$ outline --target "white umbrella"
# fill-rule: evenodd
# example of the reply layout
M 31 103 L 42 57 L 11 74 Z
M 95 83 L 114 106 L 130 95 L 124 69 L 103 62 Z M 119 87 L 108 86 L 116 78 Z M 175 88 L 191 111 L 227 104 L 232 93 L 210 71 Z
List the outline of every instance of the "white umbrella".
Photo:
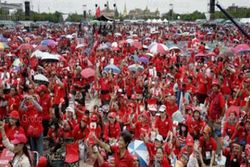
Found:
M 35 57 L 34 56 L 38 58 L 42 58 L 44 52 L 40 51 L 41 50 L 38 50 L 34 51 L 31 55 L 31 57 Z
M 128 145 L 128 151 L 133 155 L 137 156 L 138 159 L 140 164 L 139 166 L 143 167 L 147 167 L 149 164 L 149 154 L 147 148 L 147 146 L 143 143 L 145 142 L 138 140 L 136 140 L 132 142 Z
M 41 60 L 46 61 L 59 61 L 59 55 L 49 54 L 51 53 L 45 52 L 44 52 L 42 56 Z
M 48 78 L 42 74 L 37 74 L 35 75 L 34 76 L 34 80 L 36 81 L 49 82 Z
M 76 46 L 76 50 L 77 49 L 85 47 L 85 44 L 79 44 Z

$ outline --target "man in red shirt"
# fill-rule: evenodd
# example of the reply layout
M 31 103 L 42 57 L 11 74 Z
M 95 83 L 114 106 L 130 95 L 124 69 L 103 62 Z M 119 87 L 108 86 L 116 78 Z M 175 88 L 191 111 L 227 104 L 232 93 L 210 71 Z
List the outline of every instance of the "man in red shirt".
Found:
M 42 85 L 38 87 L 38 90 L 37 90 L 40 96 L 40 100 L 39 104 L 40 103 L 43 110 L 42 113 L 42 122 L 44 130 L 44 136 L 47 136 L 49 126 L 49 122 L 51 118 L 50 116 L 51 104 L 51 98 L 48 92 L 48 90 L 46 86 L 44 85 Z
M 201 163 L 201 166 L 204 167 L 207 165 L 213 166 L 213 165 L 215 161 L 215 152 L 217 148 L 217 145 L 215 140 L 212 136 L 211 138 L 212 133 L 211 128 L 208 126 L 206 126 L 203 131 L 203 135 L 199 140 L 199 151 Z
M 134 165 L 134 160 L 132 155 L 128 152 L 127 148 L 132 139 L 132 135 L 127 131 L 126 130 L 122 132 L 118 142 L 118 146 L 116 145 L 111 146 L 99 140 L 93 133 L 92 137 L 100 147 L 104 148 L 105 150 L 113 155 L 113 157 L 110 163 L 114 164 L 115 167 L 133 167 Z M 104 166 L 110 166 L 108 165 L 101 165 Z
M 104 133 L 103 135 L 105 142 L 111 142 L 111 143 L 117 140 L 117 138 L 118 140 L 120 136 L 120 132 L 121 130 L 120 125 L 116 120 L 116 114 L 115 112 L 111 112 L 108 117 L 109 121 L 104 127 Z
M 160 117 L 156 119 L 155 126 L 155 127 L 158 131 L 160 135 L 162 135 L 164 139 L 168 138 L 170 135 L 169 131 L 170 133 L 172 129 L 172 119 L 168 117 L 168 115 L 166 113 L 166 107 L 165 105 L 161 105 L 159 109 L 160 115 Z

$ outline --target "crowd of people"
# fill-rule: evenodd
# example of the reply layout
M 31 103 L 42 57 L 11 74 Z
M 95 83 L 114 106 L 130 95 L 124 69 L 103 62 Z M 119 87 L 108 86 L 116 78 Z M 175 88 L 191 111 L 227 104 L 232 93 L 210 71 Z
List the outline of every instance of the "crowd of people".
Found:
M 203 26 L 196 23 L 150 24 L 142 23 L 138 24 L 118 22 L 108 26 L 113 27 L 106 31 L 104 26 L 88 24 L 80 25 L 45 25 L 32 29 L 27 30 L 19 26 L 14 29 L 1 28 L 0 69 L 0 110 L 1 150 L 8 149 L 14 152 L 14 158 L 10 163 L 14 166 L 59 166 L 65 164 L 101 167 L 130 167 L 135 166 L 164 167 L 174 166 L 178 167 L 221 166 L 231 167 L 250 166 L 250 46 L 250 40 L 242 34 L 232 25 L 207 25 Z M 148 159 L 130 151 L 129 143 L 142 141 L 146 149 Z M 34 164 L 29 150 L 38 152 L 40 157 L 38 163 Z M 242 25 L 246 32 L 250 33 L 250 25 Z M 63 164 L 56 164 L 54 160 L 61 160 Z

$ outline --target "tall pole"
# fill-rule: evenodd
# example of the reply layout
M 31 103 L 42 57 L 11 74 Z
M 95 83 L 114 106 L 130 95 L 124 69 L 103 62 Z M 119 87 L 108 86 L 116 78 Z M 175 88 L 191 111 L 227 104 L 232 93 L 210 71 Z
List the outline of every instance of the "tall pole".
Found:
M 241 28 L 239 24 L 238 26 L 238 23 L 235 21 L 234 20 L 232 17 L 233 16 L 231 16 L 217 3 L 216 5 L 227 18 L 237 27 L 242 34 L 250 40 L 250 35 Z

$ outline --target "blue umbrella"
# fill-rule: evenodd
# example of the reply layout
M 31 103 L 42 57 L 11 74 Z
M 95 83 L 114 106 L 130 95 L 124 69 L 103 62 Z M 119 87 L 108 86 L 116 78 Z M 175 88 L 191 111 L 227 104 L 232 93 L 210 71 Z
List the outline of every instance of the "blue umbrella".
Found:
M 41 45 L 52 46 L 58 45 L 57 44 L 54 40 L 48 39 L 44 40 L 41 42 Z
M 137 140 L 136 140 L 132 142 L 128 145 L 128 151 L 133 155 L 137 156 L 138 159 L 140 164 L 140 167 L 148 167 L 149 163 L 149 154 L 146 146 L 143 141 Z
M 3 42 L 8 42 L 8 39 L 6 38 L 1 34 L 0 35 L 0 41 Z
M 146 57 L 141 57 L 137 60 L 140 62 L 142 62 L 146 64 L 149 63 L 149 59 Z
M 131 55 L 131 57 L 136 63 L 138 60 L 139 59 L 137 55 Z
M 129 66 L 128 65 L 128 69 L 131 71 L 136 71 L 134 72 L 139 71 L 145 70 L 144 69 L 144 67 L 138 64 L 134 64 Z
M 114 73 L 120 73 L 121 71 L 116 65 L 110 64 L 111 65 L 106 65 L 108 66 L 104 67 L 104 71 L 108 71 L 106 72 L 111 71 Z

